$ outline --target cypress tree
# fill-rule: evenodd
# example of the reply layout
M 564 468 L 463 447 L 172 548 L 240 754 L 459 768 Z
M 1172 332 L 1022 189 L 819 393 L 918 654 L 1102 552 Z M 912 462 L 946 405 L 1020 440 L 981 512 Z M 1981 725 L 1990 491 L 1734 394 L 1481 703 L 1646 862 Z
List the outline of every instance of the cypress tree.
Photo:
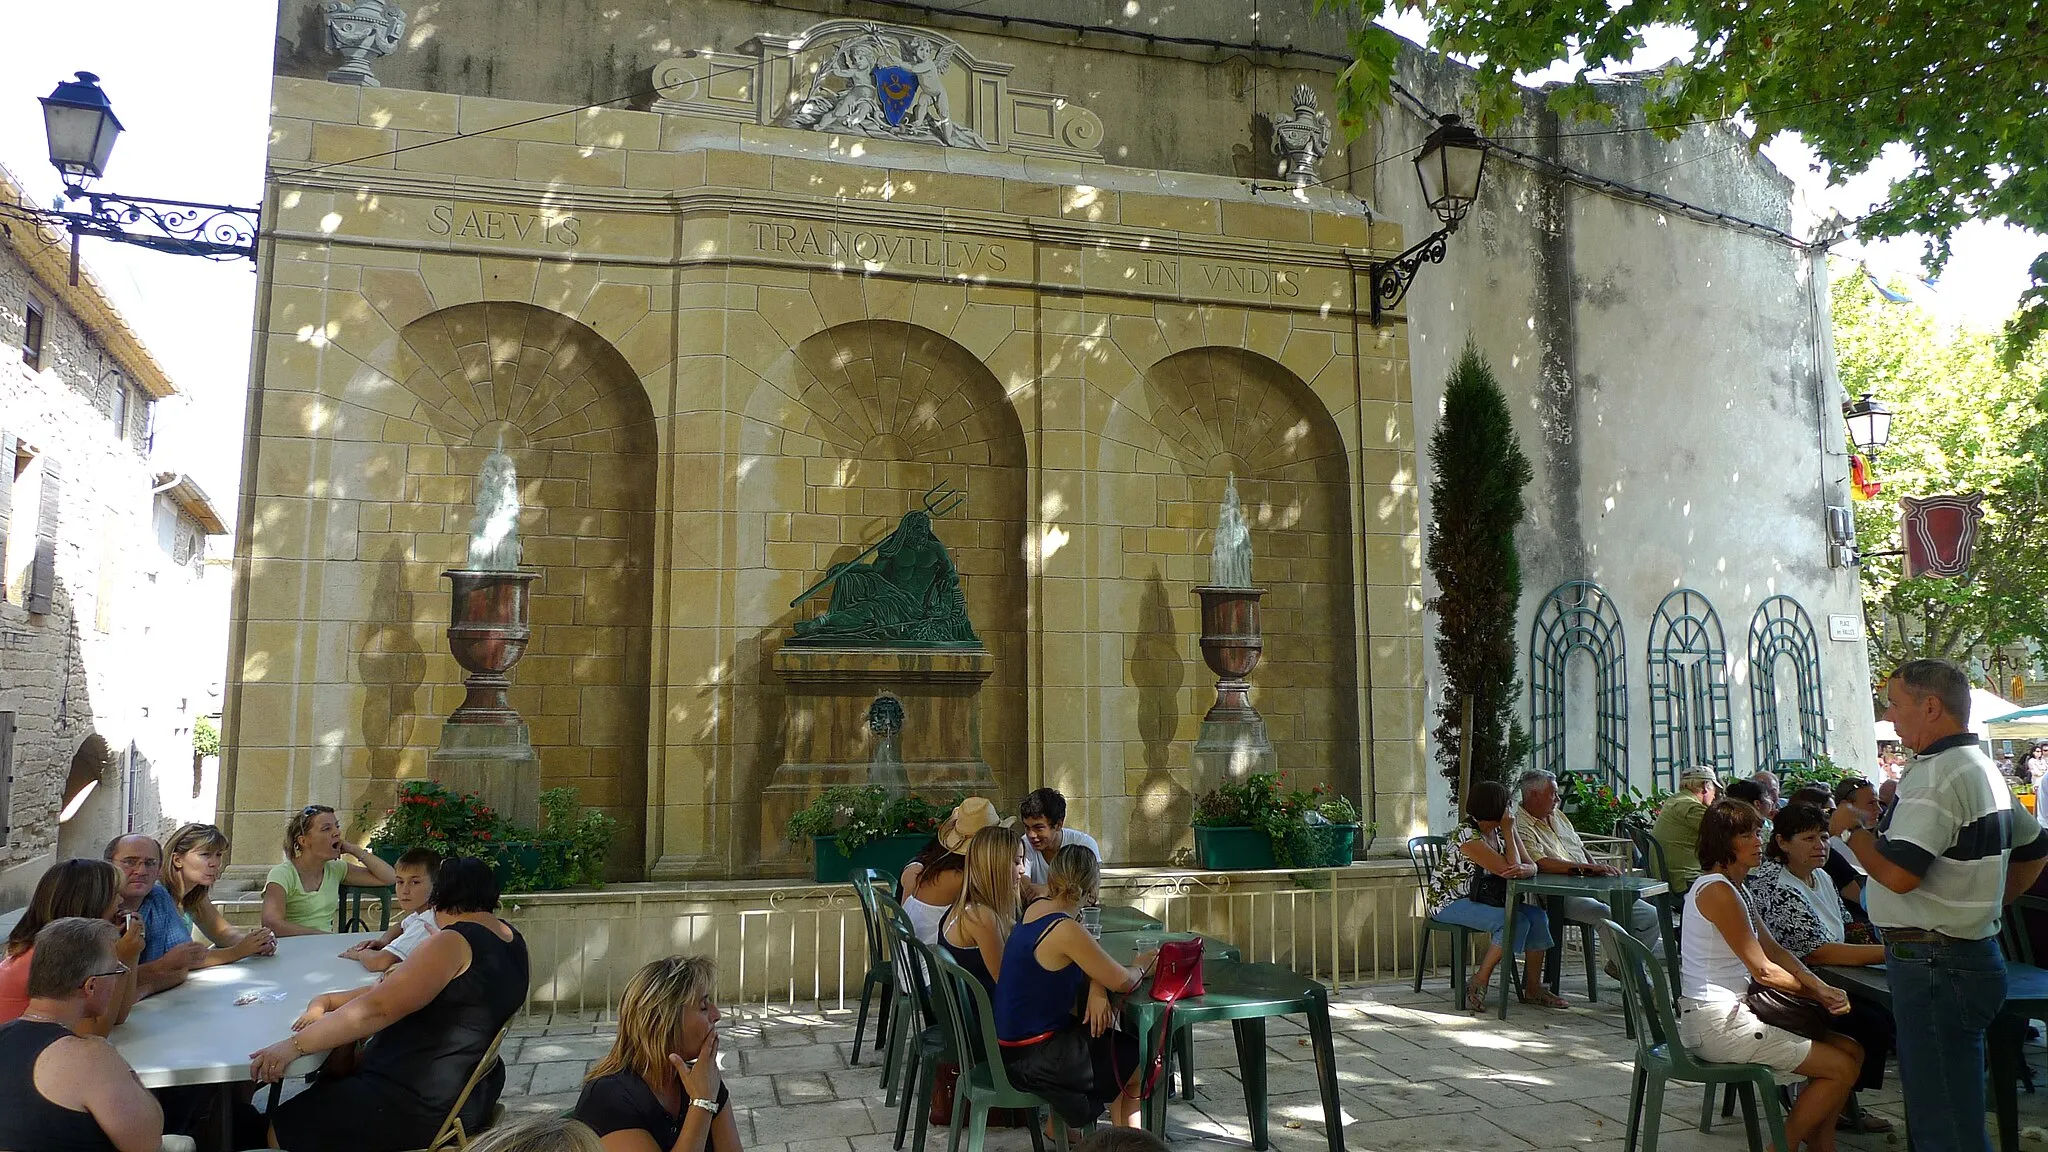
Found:
M 1429 458 L 1433 474 L 1432 517 L 1426 540 L 1426 560 L 1440 593 L 1425 605 L 1437 618 L 1437 652 L 1449 689 L 1437 705 L 1436 741 L 1444 772 L 1457 792 L 1461 746 L 1471 740 L 1471 780 L 1505 780 L 1529 751 L 1530 740 L 1515 714 L 1518 695 L 1516 625 L 1521 585 L 1514 533 L 1525 513 L 1523 491 L 1533 478 L 1532 466 L 1518 444 L 1508 403 L 1485 358 L 1469 340 L 1446 382 L 1443 413 L 1429 443 Z M 1472 700 L 1472 731 L 1463 731 L 1462 700 Z

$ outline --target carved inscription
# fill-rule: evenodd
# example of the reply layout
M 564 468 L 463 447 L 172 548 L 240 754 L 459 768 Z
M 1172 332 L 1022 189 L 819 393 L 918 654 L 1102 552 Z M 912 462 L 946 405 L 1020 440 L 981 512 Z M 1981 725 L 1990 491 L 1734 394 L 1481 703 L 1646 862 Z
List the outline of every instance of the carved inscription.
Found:
M 427 225 L 431 234 L 466 240 L 506 241 L 544 246 L 570 246 L 580 242 L 581 219 L 572 215 L 555 216 L 520 210 L 440 204 L 433 207 Z
M 1177 262 L 1155 257 L 1140 257 L 1137 281 L 1147 287 L 1252 296 L 1290 298 L 1299 297 L 1301 273 L 1297 270 L 1249 264 L 1223 263 L 1190 259 Z
M 950 273 L 1003 273 L 1010 267 L 1005 243 L 894 231 L 761 221 L 747 225 L 755 252 L 766 254 L 786 254 L 815 259 L 925 268 Z

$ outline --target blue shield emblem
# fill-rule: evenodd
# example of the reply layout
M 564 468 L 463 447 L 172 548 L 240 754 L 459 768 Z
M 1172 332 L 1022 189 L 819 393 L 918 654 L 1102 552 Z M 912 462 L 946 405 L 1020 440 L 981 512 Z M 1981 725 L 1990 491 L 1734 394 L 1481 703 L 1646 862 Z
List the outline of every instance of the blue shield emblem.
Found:
M 900 124 L 919 87 L 919 78 L 915 73 L 898 66 L 877 67 L 873 73 L 884 119 L 892 127 Z

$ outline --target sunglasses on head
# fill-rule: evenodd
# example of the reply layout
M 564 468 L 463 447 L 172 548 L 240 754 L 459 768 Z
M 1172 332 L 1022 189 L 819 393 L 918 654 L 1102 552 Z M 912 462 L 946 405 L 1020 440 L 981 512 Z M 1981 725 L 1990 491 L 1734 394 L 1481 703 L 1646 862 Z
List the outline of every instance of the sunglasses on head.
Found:
M 302 809 L 300 816 L 314 816 L 320 814 L 331 813 L 335 811 L 333 808 L 320 805 L 310 805 Z

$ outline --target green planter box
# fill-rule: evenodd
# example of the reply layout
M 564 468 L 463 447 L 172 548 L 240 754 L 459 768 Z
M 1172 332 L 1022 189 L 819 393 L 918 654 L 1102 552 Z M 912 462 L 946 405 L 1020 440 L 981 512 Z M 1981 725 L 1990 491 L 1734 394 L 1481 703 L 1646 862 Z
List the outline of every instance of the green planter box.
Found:
M 540 842 L 506 842 L 492 845 L 488 852 L 487 861 L 502 888 L 508 891 L 513 880 L 519 873 L 533 874 L 545 859 L 560 867 L 574 845 L 564 841 L 544 841 Z M 414 845 L 403 845 L 369 849 L 373 854 L 395 868 L 398 859 Z M 444 850 L 430 844 L 426 845 L 439 853 Z
M 1347 866 L 1353 862 L 1359 826 L 1355 824 L 1304 827 L 1290 836 L 1290 866 L 1298 868 L 1330 868 Z
M 1193 828 L 1197 862 L 1200 867 L 1211 870 L 1248 870 L 1271 869 L 1277 866 L 1270 837 L 1262 829 L 1250 827 L 1198 827 Z
M 932 838 L 927 832 L 880 838 L 863 845 L 848 856 L 839 852 L 835 836 L 814 836 L 814 879 L 819 883 L 846 883 L 854 870 L 873 868 L 892 878 L 896 877 L 908 863 Z

